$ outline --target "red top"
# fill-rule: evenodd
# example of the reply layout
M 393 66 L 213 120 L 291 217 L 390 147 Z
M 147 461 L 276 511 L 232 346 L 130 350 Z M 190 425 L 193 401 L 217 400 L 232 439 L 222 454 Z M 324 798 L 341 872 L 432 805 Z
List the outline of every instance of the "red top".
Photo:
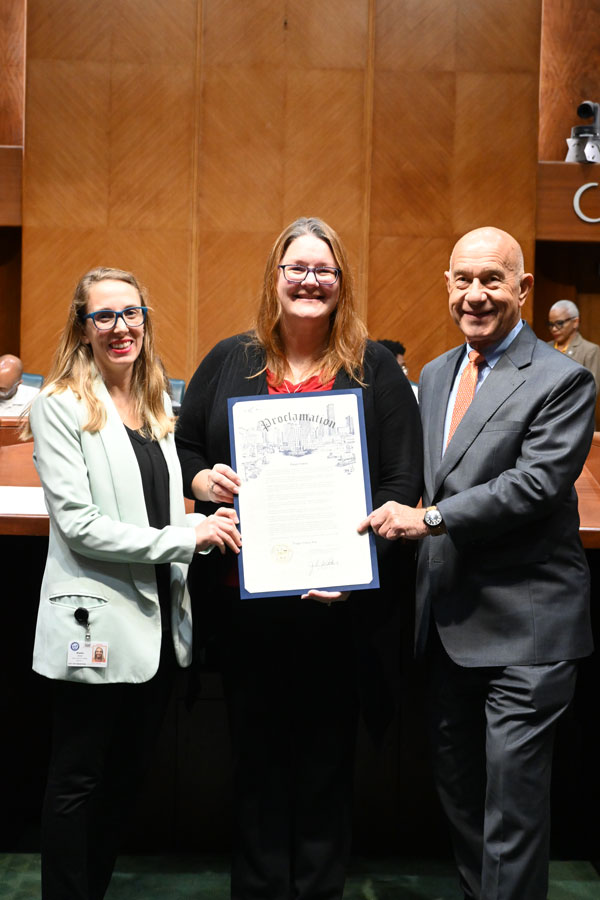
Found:
M 323 384 L 320 379 L 320 374 L 314 375 L 295 385 L 291 382 L 285 379 L 278 384 L 274 384 L 274 374 L 267 368 L 266 373 L 268 389 L 268 394 L 290 394 L 308 392 L 324 391 L 331 390 L 334 384 L 335 378 Z

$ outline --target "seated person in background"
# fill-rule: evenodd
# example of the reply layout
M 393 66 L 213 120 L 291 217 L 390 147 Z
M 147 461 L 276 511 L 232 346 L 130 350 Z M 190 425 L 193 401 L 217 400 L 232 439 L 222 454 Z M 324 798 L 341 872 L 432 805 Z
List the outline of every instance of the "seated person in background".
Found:
M 408 378 L 408 368 L 405 362 L 405 356 L 406 350 L 404 345 L 398 341 L 385 339 L 381 339 L 377 342 L 390 351 L 395 357 L 398 364 L 407 378 Z M 416 398 L 418 401 L 418 384 L 415 382 L 409 379 L 412 388 Z
M 597 393 L 600 388 L 600 346 L 584 339 L 579 332 L 579 310 L 575 303 L 569 300 L 558 300 L 550 309 L 548 316 L 548 327 L 553 337 L 548 343 L 552 344 L 558 350 L 566 354 L 589 370 L 594 377 Z
M 19 416 L 28 409 L 30 403 L 38 393 L 39 389 L 28 385 L 23 385 L 21 381 L 23 372 L 23 368 L 20 358 L 11 354 L 0 355 L 0 416 Z

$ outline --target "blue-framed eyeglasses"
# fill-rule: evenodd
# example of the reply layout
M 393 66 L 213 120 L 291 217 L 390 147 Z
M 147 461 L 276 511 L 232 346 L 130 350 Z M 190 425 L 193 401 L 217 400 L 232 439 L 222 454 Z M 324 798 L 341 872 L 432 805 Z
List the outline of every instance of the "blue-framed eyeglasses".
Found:
M 322 286 L 331 286 L 335 284 L 341 274 L 341 269 L 327 266 L 311 267 L 298 264 L 281 264 L 277 267 L 282 270 L 285 279 L 290 283 L 301 283 L 305 280 L 309 273 L 313 274 L 318 284 Z
M 107 310 L 100 310 L 81 316 L 82 324 L 88 319 L 92 319 L 93 323 L 98 330 L 103 331 L 108 331 L 115 328 L 119 318 L 121 318 L 127 327 L 141 327 L 145 322 L 148 309 L 146 306 L 135 306 L 133 307 L 128 307 L 120 311 Z

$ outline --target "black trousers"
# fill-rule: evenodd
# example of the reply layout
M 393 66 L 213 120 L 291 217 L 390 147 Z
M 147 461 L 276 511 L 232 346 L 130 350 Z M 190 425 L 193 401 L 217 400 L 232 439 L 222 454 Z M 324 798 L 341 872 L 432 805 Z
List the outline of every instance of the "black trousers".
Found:
M 341 900 L 350 848 L 352 784 L 358 708 L 353 642 L 349 611 L 345 603 L 326 605 L 296 597 L 281 597 L 247 601 L 230 596 L 221 632 L 224 683 L 229 715 L 234 769 L 234 838 L 231 897 L 240 900 Z
M 477 900 L 547 900 L 550 824 L 550 785 L 555 726 L 574 694 L 577 666 L 574 661 L 542 665 L 468 668 L 459 666 L 448 657 L 436 635 L 431 641 L 431 689 L 430 724 L 434 774 L 440 798 L 450 824 L 454 852 L 465 897 Z
M 163 640 L 159 670 L 148 683 L 91 685 L 62 681 L 53 682 L 53 729 L 51 758 L 42 814 L 41 844 L 42 858 L 42 900 L 102 900 L 110 881 L 124 826 L 131 811 L 139 783 L 145 773 L 167 706 L 177 666 L 169 634 Z

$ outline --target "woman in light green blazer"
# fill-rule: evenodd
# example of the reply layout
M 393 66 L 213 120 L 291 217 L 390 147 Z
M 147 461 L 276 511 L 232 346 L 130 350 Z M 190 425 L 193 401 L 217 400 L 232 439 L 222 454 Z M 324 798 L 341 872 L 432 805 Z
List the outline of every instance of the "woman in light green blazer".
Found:
M 46 385 L 32 405 L 25 432 L 34 436 L 34 460 L 43 486 L 50 519 L 50 539 L 36 628 L 33 669 L 53 681 L 53 746 L 42 818 L 42 900 L 102 900 L 111 877 L 122 823 L 158 731 L 177 666 L 188 666 L 191 660 L 191 612 L 186 586 L 187 567 L 195 552 L 209 552 L 214 545 L 239 551 L 240 538 L 234 509 L 220 509 L 209 518 L 185 513 L 180 470 L 173 439 L 173 421 L 164 372 L 155 354 L 152 324 L 144 294 L 133 275 L 122 270 L 101 268 L 88 273 L 80 280 Z

